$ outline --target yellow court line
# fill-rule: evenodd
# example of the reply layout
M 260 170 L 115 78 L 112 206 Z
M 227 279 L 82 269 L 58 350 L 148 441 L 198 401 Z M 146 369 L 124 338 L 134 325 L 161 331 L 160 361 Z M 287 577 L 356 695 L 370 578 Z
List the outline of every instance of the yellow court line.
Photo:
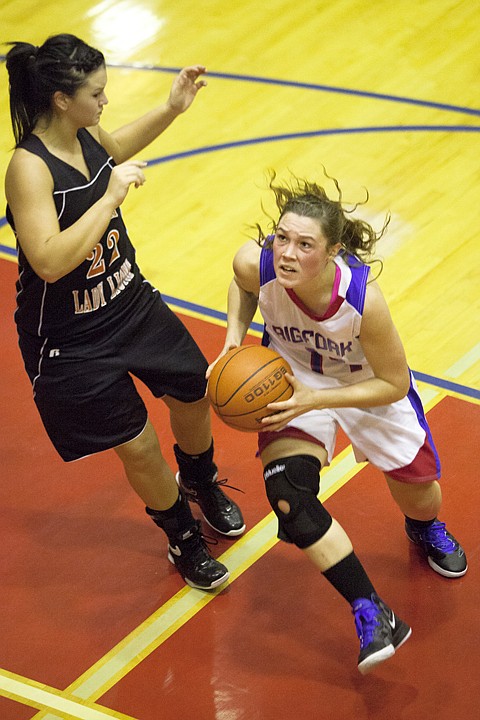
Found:
M 207 593 L 186 586 L 181 590 L 126 637 L 65 690 L 72 696 L 92 701 L 103 695 L 206 605 L 214 599 L 221 589 L 215 592 Z M 221 556 L 220 560 L 228 565 L 230 572 L 230 583 L 236 579 L 278 542 L 276 535 L 277 527 L 276 518 L 273 512 L 264 518 Z M 336 457 L 324 474 L 322 481 L 325 489 L 320 496 L 324 499 L 342 486 L 363 466 L 356 463 L 352 450 L 348 448 Z M 43 711 L 35 716 L 35 720 L 56 720 L 55 716 Z
M 185 587 L 148 618 L 66 689 L 72 696 L 92 701 L 103 695 L 206 605 L 214 599 L 221 589 L 210 594 L 189 587 Z M 230 583 L 236 579 L 278 542 L 276 535 L 276 518 L 273 511 L 241 538 L 221 556 L 220 560 L 226 563 L 231 573 Z M 322 491 L 319 497 L 324 501 L 336 492 L 364 467 L 365 463 L 360 464 L 356 462 L 351 445 L 335 457 L 331 464 L 322 474 Z M 431 409 L 448 394 L 443 391 L 437 391 L 427 386 L 426 391 L 420 390 L 422 401 Z M 56 720 L 55 716 L 43 711 L 35 716 L 35 720 Z
M 453 378 L 457 378 L 473 366 L 476 362 L 480 361 L 480 343 L 479 343 L 463 356 L 446 371 L 446 375 Z
M 60 719 L 73 718 L 77 720 L 110 720 L 114 717 L 118 720 L 136 720 L 133 717 L 104 708 L 94 703 L 88 703 L 84 700 L 73 698 L 65 691 L 61 691 L 30 679 L 15 674 L 6 670 L 0 669 L 0 694 L 8 698 L 35 708 L 48 708 L 61 713 Z
M 66 689 L 76 697 L 93 700 L 103 695 L 210 601 L 214 599 L 217 593 L 208 593 L 185 587 Z M 228 565 L 231 575 L 230 583 L 236 579 L 278 542 L 276 535 L 277 529 L 276 517 L 272 511 L 219 558 Z M 326 486 L 320 497 L 324 500 L 336 491 L 365 465 L 356 463 L 351 447 L 339 454 L 325 472 L 321 484 Z M 53 716 L 40 713 L 35 719 L 53 720 Z
M 186 308 L 176 304 L 174 301 L 169 301 L 167 304 L 171 310 L 185 316 L 200 320 L 208 324 L 212 324 L 220 326 L 225 328 L 226 324 L 225 320 L 221 318 L 216 318 L 212 316 L 208 315 L 204 312 Z
M 421 398 L 425 413 L 427 413 L 449 394 L 447 391 L 434 388 L 428 385 L 424 386 L 420 381 L 418 385 Z

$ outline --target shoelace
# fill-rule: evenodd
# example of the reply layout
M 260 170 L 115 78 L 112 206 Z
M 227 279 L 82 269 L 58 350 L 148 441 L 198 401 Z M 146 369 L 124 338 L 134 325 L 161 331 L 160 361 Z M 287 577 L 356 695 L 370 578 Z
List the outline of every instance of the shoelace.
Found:
M 422 533 L 421 533 L 424 540 L 425 541 L 434 547 L 446 553 L 453 553 L 456 549 L 456 545 L 451 538 L 448 537 L 446 530 L 446 524 L 436 520 L 435 522 Z
M 195 525 L 189 530 L 190 536 L 186 537 L 183 537 L 178 541 L 183 542 L 192 543 L 192 545 L 197 545 L 203 549 L 205 549 L 207 544 L 210 545 L 218 545 L 218 539 L 212 536 L 203 533 L 201 529 L 200 522 L 196 521 Z
M 219 480 L 214 476 L 214 478 L 212 478 L 212 485 L 220 486 L 224 486 L 244 494 L 245 491 L 232 485 L 228 484 L 228 479 L 226 478 Z
M 361 644 L 362 649 L 370 644 L 373 640 L 376 627 L 378 627 L 380 623 L 378 622 L 377 617 L 379 611 L 375 604 L 365 599 L 361 604 L 356 604 L 353 609 L 356 631 Z
M 244 491 L 236 487 L 229 484 L 227 478 L 219 480 L 213 477 L 212 481 L 211 486 L 215 494 L 218 503 L 226 507 L 230 504 L 229 500 L 224 494 L 221 490 L 220 486 L 224 487 L 240 492 L 244 494 Z M 215 492 L 217 490 L 220 492 Z
M 208 489 L 211 498 L 215 500 L 217 507 L 221 510 L 227 510 L 230 506 L 231 502 L 227 496 L 222 491 L 220 486 L 225 487 L 244 493 L 244 491 L 236 487 L 228 484 L 228 478 L 218 480 L 216 474 L 205 485 L 198 487 L 185 485 L 185 490 L 192 500 L 199 503 L 199 497 L 201 494 L 202 489 Z

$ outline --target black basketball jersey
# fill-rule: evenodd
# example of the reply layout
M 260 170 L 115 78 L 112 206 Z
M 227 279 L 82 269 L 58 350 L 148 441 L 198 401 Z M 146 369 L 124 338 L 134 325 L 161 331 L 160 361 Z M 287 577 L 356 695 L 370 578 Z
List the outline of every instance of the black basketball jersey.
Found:
M 114 211 L 106 231 L 93 250 L 79 266 L 54 283 L 47 283 L 35 274 L 17 241 L 19 276 L 17 283 L 17 307 L 15 318 L 19 330 L 36 336 L 64 339 L 97 330 L 122 315 L 134 298 L 136 291 L 142 286 L 143 278 L 136 264 L 134 247 L 131 243 L 119 208 Z M 47 165 L 55 182 L 53 194 L 61 231 L 66 229 L 78 220 L 105 193 L 114 163 L 106 151 L 86 129 L 80 129 L 78 136 L 90 175 L 90 181 L 79 171 L 51 153 L 37 136 L 31 135 L 21 143 L 20 147 L 39 156 Z M 15 233 L 13 217 L 7 205 L 7 219 Z

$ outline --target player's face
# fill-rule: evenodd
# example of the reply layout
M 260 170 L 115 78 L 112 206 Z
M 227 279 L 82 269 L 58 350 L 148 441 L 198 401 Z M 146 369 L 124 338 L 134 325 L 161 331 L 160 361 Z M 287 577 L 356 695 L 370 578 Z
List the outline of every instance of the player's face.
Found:
M 332 248 L 327 248 L 327 240 L 322 233 L 319 221 L 315 219 L 287 212 L 280 220 L 277 226 L 273 243 L 274 267 L 278 281 L 286 287 L 293 287 L 314 281 L 321 277 L 332 255 Z
M 87 76 L 86 81 L 77 91 L 69 103 L 69 112 L 79 127 L 90 127 L 98 124 L 103 110 L 104 105 L 108 104 L 108 99 L 105 93 L 105 88 L 107 80 L 106 68 L 102 66 Z

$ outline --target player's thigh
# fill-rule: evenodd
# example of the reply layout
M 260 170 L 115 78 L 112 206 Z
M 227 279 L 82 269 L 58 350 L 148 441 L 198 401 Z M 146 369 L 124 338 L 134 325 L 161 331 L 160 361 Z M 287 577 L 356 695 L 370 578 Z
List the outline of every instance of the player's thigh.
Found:
M 268 463 L 273 462 L 281 458 L 299 455 L 311 455 L 315 457 L 319 460 L 322 468 L 327 462 L 327 451 L 322 445 L 312 439 L 312 441 L 286 436 L 279 436 L 279 438 L 270 442 L 263 449 L 260 454 L 264 468 Z
M 183 423 L 187 425 L 191 425 L 192 431 L 197 427 L 210 419 L 210 406 L 208 398 L 204 396 L 198 400 L 191 402 L 184 402 L 166 394 L 162 400 L 168 408 L 173 422 Z
M 126 362 L 129 370 L 147 386 L 155 397 L 169 396 L 185 403 L 191 403 L 202 399 L 206 390 L 206 382 L 205 375 L 208 364 L 197 343 L 185 326 L 160 297 L 156 297 L 153 305 L 142 319 L 141 331 L 137 330 L 135 343 L 129 343 L 126 352 Z
M 44 363 L 40 374 L 35 381 L 35 401 L 50 439 L 63 459 L 69 461 L 111 448 L 131 440 L 141 433 L 147 421 L 147 410 L 129 374 L 115 366 L 113 357 L 109 361 L 83 358 L 76 360 L 62 357 L 62 364 Z

